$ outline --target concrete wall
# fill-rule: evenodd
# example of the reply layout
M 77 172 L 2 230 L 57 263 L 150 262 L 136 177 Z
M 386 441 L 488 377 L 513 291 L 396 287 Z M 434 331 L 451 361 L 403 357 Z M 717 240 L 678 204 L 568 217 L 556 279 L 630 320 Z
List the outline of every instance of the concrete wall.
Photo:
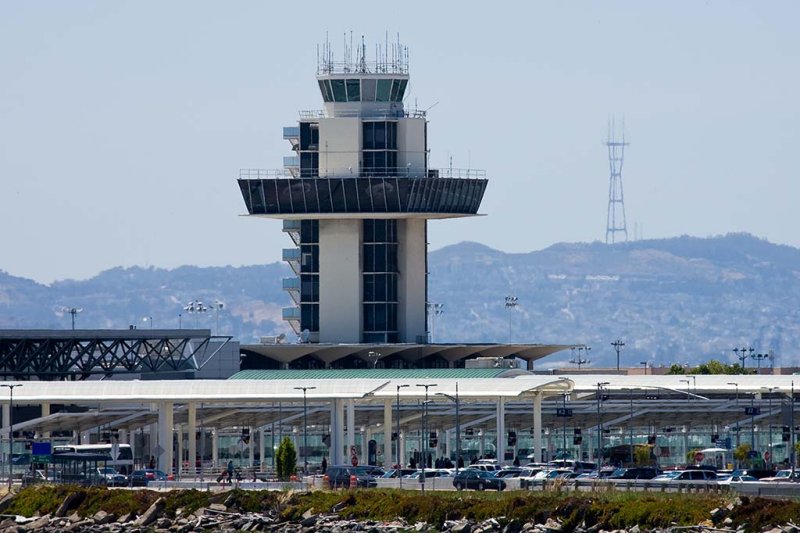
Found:
M 426 120 L 423 118 L 406 118 L 398 121 L 397 132 L 398 160 L 398 168 L 408 168 L 411 175 L 422 175 L 425 169 L 426 161 L 426 143 L 425 136 Z
M 361 120 L 357 118 L 324 118 L 319 120 L 319 171 L 321 176 L 332 175 L 345 176 L 351 174 L 355 177 L 359 176 L 360 164 L 360 151 L 362 143 L 362 133 Z
M 399 239 L 398 254 L 399 274 L 398 287 L 399 300 L 398 313 L 398 326 L 400 334 L 400 342 L 416 342 L 419 335 L 425 335 L 427 330 L 426 317 L 426 290 L 427 286 L 426 265 L 427 246 L 426 237 L 427 220 L 423 219 L 406 219 L 398 221 L 398 235 Z
M 361 245 L 362 221 L 356 219 L 340 220 L 320 220 L 319 225 L 320 267 L 320 319 L 319 342 L 350 343 L 361 341 L 362 307 Z

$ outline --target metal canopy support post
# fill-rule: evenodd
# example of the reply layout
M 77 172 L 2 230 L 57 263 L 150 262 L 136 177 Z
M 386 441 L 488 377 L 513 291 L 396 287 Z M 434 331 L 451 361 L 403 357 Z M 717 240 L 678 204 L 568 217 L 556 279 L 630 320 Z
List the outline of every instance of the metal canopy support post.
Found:
M 191 476 L 196 476 L 197 441 L 196 420 L 196 403 L 191 402 L 187 404 L 187 429 L 188 451 L 188 467 L 187 474 Z
M 339 465 L 343 463 L 342 456 L 342 449 L 344 441 L 343 406 L 343 400 L 334 398 L 331 402 L 330 431 L 330 465 Z
M 505 461 L 505 452 L 506 446 L 505 437 L 505 406 L 503 397 L 498 397 L 496 405 L 496 414 L 497 418 L 496 429 L 496 447 L 497 461 L 502 465 Z
M 162 452 L 158 454 L 157 460 L 158 468 L 169 475 L 172 471 L 173 463 L 173 402 L 162 402 L 159 407 L 158 426 L 158 446 L 157 451 Z
M 534 432 L 533 437 L 535 457 L 534 462 L 541 462 L 543 455 L 542 426 L 542 394 L 537 392 L 534 396 L 533 405 L 533 430 Z
M 350 399 L 346 403 L 347 419 L 347 443 L 348 451 L 351 452 L 355 446 L 355 437 L 356 433 L 355 422 L 355 409 L 354 400 Z
M 383 463 L 384 468 L 388 469 L 391 465 L 392 449 L 392 400 L 388 399 L 384 401 L 384 410 L 383 433 L 384 444 Z

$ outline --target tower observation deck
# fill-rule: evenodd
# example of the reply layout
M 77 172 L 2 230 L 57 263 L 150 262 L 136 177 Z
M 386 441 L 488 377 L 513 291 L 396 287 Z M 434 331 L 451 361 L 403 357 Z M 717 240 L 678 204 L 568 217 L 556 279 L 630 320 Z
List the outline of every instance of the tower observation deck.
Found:
M 281 219 L 295 246 L 282 253 L 296 275 L 282 281 L 296 306 L 283 309 L 283 316 L 303 339 L 313 343 L 415 343 L 427 340 L 427 220 L 476 216 L 488 181 L 483 171 L 428 168 L 428 121 L 424 111 L 407 109 L 404 102 L 409 81 L 407 49 L 396 42 L 384 53 L 378 48 L 375 61 L 368 62 L 363 42 L 354 55 L 346 46 L 343 62 L 335 62 L 328 43 L 323 46 L 316 77 L 324 105 L 321 111 L 301 111 L 297 126 L 284 127 L 283 138 L 290 142 L 294 155 L 285 157 L 283 170 L 242 169 L 238 181 L 249 216 Z

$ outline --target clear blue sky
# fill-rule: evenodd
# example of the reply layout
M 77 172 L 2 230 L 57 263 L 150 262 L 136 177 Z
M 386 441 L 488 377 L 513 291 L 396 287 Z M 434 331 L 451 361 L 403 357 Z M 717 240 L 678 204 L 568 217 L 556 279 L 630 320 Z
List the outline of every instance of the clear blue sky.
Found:
M 431 165 L 445 167 L 451 154 L 455 165 L 486 169 L 491 180 L 481 211 L 489 217 L 431 223 L 431 248 L 471 239 L 505 251 L 530 251 L 564 241 L 603 240 L 609 183 L 607 157 L 602 144 L 609 115 L 624 113 L 630 145 L 623 172 L 629 232 L 637 222 L 645 238 L 748 231 L 772 241 L 800 246 L 798 153 L 800 149 L 800 2 L 469 2 L 445 6 L 440 2 L 310 2 L 301 7 L 295 2 L 111 2 L 3 1 L 0 9 L 0 270 L 41 281 L 88 277 L 113 266 L 241 265 L 274 262 L 289 243 L 278 222 L 238 217 L 245 210 L 235 180 L 240 167 L 278 168 L 289 149 L 280 128 L 295 123 L 298 110 L 322 107 L 315 80 L 316 47 L 329 31 L 337 54 L 343 33 L 351 30 L 373 43 L 398 32 L 410 49 L 411 89 L 408 101 L 429 108 Z

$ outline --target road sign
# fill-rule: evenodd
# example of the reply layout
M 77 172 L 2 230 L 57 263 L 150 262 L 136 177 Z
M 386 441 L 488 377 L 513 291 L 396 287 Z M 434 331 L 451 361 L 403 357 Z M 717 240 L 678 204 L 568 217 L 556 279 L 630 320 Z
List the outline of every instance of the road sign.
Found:
M 744 411 L 746 416 L 753 416 L 760 415 L 761 413 L 761 408 L 759 407 L 745 407 Z
M 154 450 L 153 450 L 156 456 L 159 457 L 164 454 L 166 450 L 160 445 L 160 444 L 156 446 Z
M 46 454 L 48 455 L 33 455 L 32 453 L 31 458 L 31 462 L 34 463 L 51 463 L 52 461 L 52 455 Z
M 695 453 L 694 458 L 696 463 L 701 463 L 704 459 L 704 454 L 701 452 L 699 451 Z
M 572 417 L 573 415 L 573 409 L 571 408 L 557 408 L 556 413 L 556 417 Z

